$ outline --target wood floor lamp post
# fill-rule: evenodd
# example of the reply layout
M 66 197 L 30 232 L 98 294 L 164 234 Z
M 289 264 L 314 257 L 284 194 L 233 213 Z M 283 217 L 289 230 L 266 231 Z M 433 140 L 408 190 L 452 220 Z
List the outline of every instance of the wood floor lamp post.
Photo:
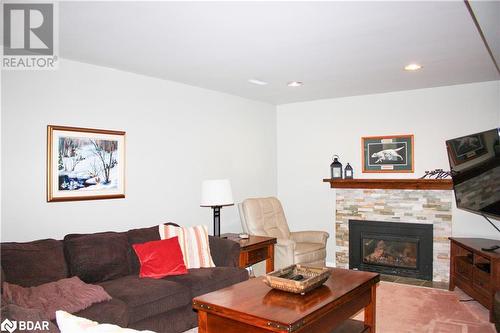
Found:
M 220 211 L 223 206 L 229 206 L 234 204 L 231 187 L 230 181 L 227 179 L 217 179 L 213 180 L 207 180 L 203 181 L 202 185 L 201 196 L 201 200 L 200 207 L 211 207 L 213 210 L 213 218 L 214 224 L 213 235 L 220 238 Z

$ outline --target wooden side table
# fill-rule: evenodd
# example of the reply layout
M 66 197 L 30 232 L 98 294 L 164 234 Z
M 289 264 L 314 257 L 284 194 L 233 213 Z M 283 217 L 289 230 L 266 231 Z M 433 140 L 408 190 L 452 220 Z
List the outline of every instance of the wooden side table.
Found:
M 250 235 L 248 239 L 243 239 L 238 237 L 238 234 L 228 234 L 221 234 L 221 238 L 226 238 L 234 241 L 240 244 L 239 266 L 242 268 L 246 268 L 264 260 L 266 261 L 266 273 L 272 272 L 274 269 L 274 245 L 277 241 L 276 238 L 271 237 L 257 236 Z

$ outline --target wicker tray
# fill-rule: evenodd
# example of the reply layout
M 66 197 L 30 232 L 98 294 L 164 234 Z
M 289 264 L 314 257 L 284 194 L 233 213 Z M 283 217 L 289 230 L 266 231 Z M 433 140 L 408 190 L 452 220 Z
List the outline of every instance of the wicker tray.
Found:
M 292 265 L 287 267 L 270 273 L 265 276 L 264 282 L 272 288 L 303 295 L 308 292 L 320 286 L 329 278 L 331 273 L 328 268 L 309 267 L 298 264 L 296 265 Z M 299 281 L 294 280 L 289 278 L 297 275 L 301 275 L 305 278 Z

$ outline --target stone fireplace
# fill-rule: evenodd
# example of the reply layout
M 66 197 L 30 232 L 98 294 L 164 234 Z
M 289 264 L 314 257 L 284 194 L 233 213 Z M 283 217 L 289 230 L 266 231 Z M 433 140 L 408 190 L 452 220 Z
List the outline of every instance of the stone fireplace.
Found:
M 335 226 L 336 234 L 336 266 L 344 268 L 354 268 L 357 264 L 361 269 L 374 270 L 385 268 L 385 273 L 403 276 L 410 276 L 442 282 L 449 282 L 449 269 L 450 247 L 448 239 L 451 235 L 452 221 L 452 192 L 448 190 L 406 189 L 336 189 L 336 200 Z M 351 246 L 350 221 L 354 221 L 357 226 L 353 230 L 366 223 L 369 228 L 364 233 L 365 237 L 358 237 L 357 243 Z M 349 252 L 354 246 L 362 254 L 352 263 L 354 253 Z M 427 227 L 426 236 L 427 240 L 420 239 L 420 233 Z M 387 232 L 385 236 L 380 234 L 381 226 L 392 230 Z M 416 232 L 410 230 L 412 223 L 416 228 Z M 377 226 L 373 227 L 373 223 L 383 222 Z M 421 266 L 426 259 L 425 267 Z M 393 230 L 399 231 L 399 236 Z M 389 227 L 393 224 L 395 228 Z

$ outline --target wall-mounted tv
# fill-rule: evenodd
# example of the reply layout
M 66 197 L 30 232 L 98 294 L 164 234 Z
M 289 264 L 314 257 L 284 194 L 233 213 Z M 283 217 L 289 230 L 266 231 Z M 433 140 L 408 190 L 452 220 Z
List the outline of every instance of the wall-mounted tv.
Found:
M 457 138 L 446 141 L 446 145 L 448 154 L 454 189 L 457 207 L 487 217 L 491 217 L 500 220 L 500 128 L 495 128 L 490 130 Z

